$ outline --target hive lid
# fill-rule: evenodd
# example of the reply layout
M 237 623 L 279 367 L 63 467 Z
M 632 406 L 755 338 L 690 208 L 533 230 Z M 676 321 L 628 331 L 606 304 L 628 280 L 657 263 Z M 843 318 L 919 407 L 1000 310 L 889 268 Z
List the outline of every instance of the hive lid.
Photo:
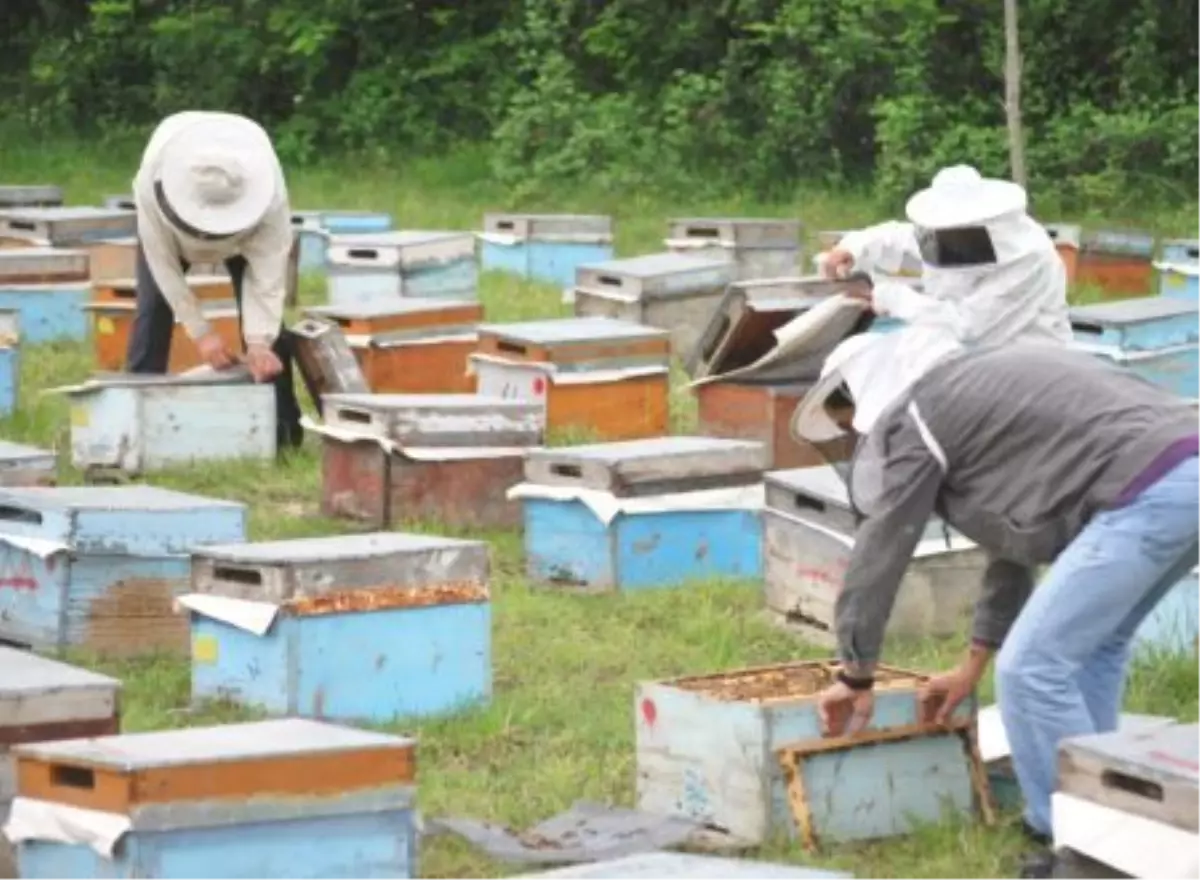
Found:
M 18 700 L 54 690 L 93 688 L 116 690 L 121 687 L 121 682 L 108 676 L 22 650 L 6 646 L 0 646 L 0 703 L 11 700 Z M 0 710 L 0 724 L 5 723 Z
M 0 211 L 0 235 L 55 244 L 83 242 L 81 241 L 136 234 L 136 212 L 85 206 L 59 207 L 8 208 Z
M 331 236 L 330 245 L 351 248 L 397 248 L 471 237 L 471 232 L 444 230 L 391 230 L 389 231 L 337 234 Z
M 11 207 L 24 207 L 36 205 L 49 206 L 61 205 L 63 198 L 63 188 L 55 185 L 35 185 L 0 185 L 0 208 Z
M 798 219 L 784 218 L 676 218 L 668 221 L 668 245 L 674 247 L 717 245 L 723 247 L 744 248 L 799 249 L 802 225 Z
M 422 298 L 413 297 L 384 300 L 370 300 L 354 304 L 321 306 L 306 308 L 305 312 L 316 317 L 352 320 L 365 320 L 395 316 L 434 314 L 465 309 L 479 310 L 483 307 L 477 302 L 469 300 Z
M 630 301 L 679 297 L 722 290 L 735 278 L 735 267 L 729 261 L 668 252 L 588 264 L 577 267 L 575 288 L 579 291 L 613 297 Z
M 482 324 L 479 329 L 481 333 L 485 333 L 504 339 L 539 345 L 561 345 L 584 344 L 600 341 L 630 341 L 668 338 L 668 331 L 621 320 L 596 317 L 580 317 L 500 324 Z
M 45 460 L 52 463 L 57 459 L 53 451 L 23 444 L 0 440 L 0 467 L 4 464 L 23 464 L 32 459 Z
M 117 372 L 99 372 L 80 384 L 47 389 L 47 393 L 84 394 L 110 388 L 166 387 L 196 385 L 253 385 L 253 379 L 247 367 L 239 365 L 225 370 L 217 370 L 204 366 L 178 374 L 144 374 Z
M 0 284 L 29 283 L 42 283 L 56 281 L 86 281 L 89 277 L 89 256 L 86 251 L 61 248 L 39 247 L 0 249 Z
M 603 243 L 611 240 L 613 225 L 612 218 L 605 215 L 499 213 L 486 213 L 483 222 L 485 236 L 511 236 L 518 239 L 529 238 L 544 240 L 559 240 Z
M 393 532 L 375 532 L 377 533 L 341 535 L 273 541 L 209 545 L 197 548 L 192 557 L 247 564 L 268 565 L 321 562 L 340 562 L 375 559 L 382 556 L 486 548 L 484 542 L 429 535 Z
M 599 490 L 621 496 L 666 494 L 683 491 L 698 491 L 722 487 L 747 485 L 760 482 L 766 465 L 766 450 L 761 443 L 730 439 L 690 436 L 673 436 L 580 446 L 536 449 L 527 453 L 525 474 L 528 481 L 535 484 L 569 486 Z
M 1164 297 L 1143 297 L 1133 299 L 1099 303 L 1075 307 L 1070 310 L 1070 320 L 1074 323 L 1089 323 L 1107 326 L 1132 324 L 1190 316 L 1195 317 L 1200 311 L 1200 306 L 1194 301 Z
M 1102 229 L 1100 230 L 1084 230 L 1081 240 L 1081 250 L 1103 253 L 1144 257 L 1148 259 L 1153 256 L 1155 245 L 1154 235 L 1138 230 L 1126 230 Z
M 663 880 L 667 878 L 689 878 L 693 880 L 733 880 L 737 878 L 754 878 L 758 880 L 811 880 L 851 878 L 850 874 L 796 865 L 770 863 L 762 861 L 706 856 L 677 852 L 656 852 L 631 855 L 609 860 L 573 865 L 536 874 L 520 875 L 527 878 L 612 878 L 619 877 L 628 880 Z
M 534 445 L 540 442 L 544 426 L 544 410 L 539 402 L 496 397 L 479 394 L 330 394 L 322 397 L 326 423 L 330 428 L 354 430 L 390 440 L 404 447 L 505 447 Z

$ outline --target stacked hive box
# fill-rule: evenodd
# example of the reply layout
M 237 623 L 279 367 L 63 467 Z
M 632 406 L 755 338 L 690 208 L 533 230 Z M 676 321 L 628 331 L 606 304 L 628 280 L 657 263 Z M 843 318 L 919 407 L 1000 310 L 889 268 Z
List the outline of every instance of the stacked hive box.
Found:
M 173 609 L 174 598 L 186 588 L 190 569 L 186 553 L 205 543 L 245 540 L 246 512 L 244 505 L 143 486 L 120 487 L 6 488 L 0 491 L 0 640 L 41 650 L 60 650 L 70 647 L 120 655 L 146 654 L 159 650 L 187 652 L 187 620 Z
M 1135 231 L 1103 230 L 1084 230 L 1080 238 L 1077 269 L 1075 275 L 1075 282 L 1099 288 L 1108 300 L 1150 295 L 1152 286 L 1153 262 L 1155 241 L 1152 235 Z
M 78 249 L 63 249 L 32 245 L 22 248 L 0 249 L 0 311 L 15 315 L 16 325 L 25 341 L 34 344 L 61 339 L 84 339 L 86 331 L 85 307 L 88 293 L 89 259 L 85 251 Z
M 683 218 L 668 221 L 668 234 L 665 244 L 670 251 L 722 259 L 730 263 L 736 280 L 790 276 L 796 274 L 802 262 L 800 241 L 802 230 L 799 220 L 742 218 Z
M 680 585 L 689 581 L 719 577 L 755 578 L 761 571 L 761 479 L 764 467 L 762 445 L 743 441 L 679 436 L 644 440 L 529 451 L 524 482 L 510 493 L 523 500 L 527 567 L 530 579 L 556 587 L 592 591 L 627 590 Z
M 82 243 L 79 247 L 89 255 L 91 279 L 93 283 L 136 278 L 137 269 L 139 242 L 135 236 L 127 236 Z M 187 276 L 215 276 L 228 277 L 228 269 L 224 262 L 215 263 L 197 263 L 189 264 L 186 271 Z
M 269 713 L 384 723 L 402 717 L 438 715 L 487 701 L 492 693 L 488 546 L 480 542 L 388 532 L 383 533 L 199 548 L 192 556 L 192 593 L 180 599 L 192 617 L 192 698 L 225 699 Z
M 683 357 L 692 350 L 734 275 L 733 265 L 726 261 L 689 255 L 665 253 L 584 265 L 577 269 L 574 292 L 574 311 L 578 317 L 606 317 L 624 320 L 670 331 L 673 352 Z
M 490 214 L 484 216 L 484 231 L 481 235 L 480 259 L 483 269 L 507 272 L 535 281 L 567 288 L 574 282 L 577 268 L 582 265 L 609 260 L 613 258 L 613 225 L 611 217 L 597 215 Z
M 667 432 L 670 342 L 667 331 L 605 318 L 576 318 L 509 324 L 480 324 L 478 351 L 469 358 L 482 395 L 535 402 L 543 409 L 547 431 L 580 431 L 601 440 L 619 440 L 661 436 Z
M 389 302 L 401 297 L 459 299 L 476 299 L 478 274 L 474 236 L 469 233 L 437 231 L 396 231 L 366 235 L 331 236 L 327 254 L 329 304 L 340 307 L 354 307 L 376 302 Z
M 22 878 L 78 878 L 295 877 L 330 878 L 356 876 L 416 877 L 415 744 L 411 739 L 339 727 L 302 719 L 283 720 L 66 741 L 18 747 L 18 798 L 14 801 L 8 831 L 17 846 Z M 61 829 L 82 827 L 91 833 L 67 834 Z
M 519 522 L 520 507 L 506 499 L 505 492 L 520 480 L 525 450 L 542 442 L 544 429 L 540 407 L 530 402 L 477 395 L 345 395 L 327 395 L 323 401 L 325 425 L 309 427 L 323 436 L 322 512 L 386 525 L 403 520 L 433 520 L 449 526 L 496 528 L 513 527 Z

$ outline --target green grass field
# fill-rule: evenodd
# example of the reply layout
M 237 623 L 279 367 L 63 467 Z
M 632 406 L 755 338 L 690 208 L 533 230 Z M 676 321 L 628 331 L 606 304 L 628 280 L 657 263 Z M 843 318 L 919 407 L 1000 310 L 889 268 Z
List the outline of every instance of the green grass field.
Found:
M 632 806 L 634 797 L 632 686 L 640 680 L 823 655 L 770 627 L 760 616 L 760 595 L 754 584 L 720 584 L 634 596 L 567 597 L 532 591 L 524 581 L 520 536 L 490 533 L 494 556 L 494 698 L 487 708 L 436 722 L 394 726 L 419 737 L 420 805 L 426 816 L 467 815 L 524 827 L 585 799 Z M 477 155 L 387 166 L 355 163 L 290 173 L 293 207 L 387 209 L 403 228 L 478 228 L 485 209 L 611 211 L 616 217 L 620 255 L 659 250 L 666 217 L 679 214 L 800 215 L 809 231 L 852 227 L 877 219 L 866 200 L 813 191 L 788 194 L 775 204 L 691 202 L 683 192 L 674 201 L 652 201 L 635 193 L 578 191 L 536 204 L 510 205 L 489 179 Z M 964 820 L 928 828 L 903 839 L 867 846 L 835 848 L 813 860 L 781 840 L 750 856 L 835 866 L 865 877 L 1011 877 L 1022 845 L 1009 817 L 993 829 Z M 204 495 L 242 500 L 251 507 L 250 539 L 293 538 L 354 531 L 355 525 L 323 519 L 318 514 L 320 479 L 315 443 L 310 438 L 305 452 L 284 464 L 219 465 L 154 476 L 154 483 Z M 96 204 L 105 194 L 127 193 L 139 156 L 137 149 L 116 155 L 65 144 L 4 144 L 3 183 L 61 183 L 71 203 Z M 63 399 L 39 391 L 87 377 L 93 363 L 88 345 L 56 345 L 23 350 L 20 411 L 0 426 L 4 438 L 67 449 L 68 418 Z M 173 659 L 112 664 L 76 658 L 119 676 L 125 682 L 124 723 L 128 731 L 190 725 L 242 717 L 228 708 L 190 708 L 188 664 Z M 1128 709 L 1197 719 L 1196 657 L 1139 660 L 1129 686 Z M 490 321 L 565 315 L 558 291 L 496 276 L 484 276 L 480 290 Z M 519 868 L 491 863 L 452 839 L 428 839 L 421 852 L 422 876 L 494 876 L 515 873 Z M 962 645 L 956 640 L 942 644 L 890 644 L 887 661 L 933 671 L 956 660 Z M 1166 235 L 1194 234 L 1194 204 L 1152 217 L 1107 218 L 1110 223 L 1140 223 Z M 695 423 L 687 393 L 674 391 L 673 430 L 687 433 Z M 303 300 L 313 304 L 324 294 L 320 280 L 305 279 Z M 411 524 L 414 530 L 439 531 L 437 524 Z M 65 480 L 78 481 L 63 455 Z M 981 698 L 991 701 L 990 680 Z

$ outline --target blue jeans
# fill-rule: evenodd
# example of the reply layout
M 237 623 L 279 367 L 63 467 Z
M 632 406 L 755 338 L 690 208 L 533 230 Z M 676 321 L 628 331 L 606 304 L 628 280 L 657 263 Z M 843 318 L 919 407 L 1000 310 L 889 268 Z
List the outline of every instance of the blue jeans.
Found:
M 1198 459 L 1194 456 L 1177 465 L 1125 507 L 1097 514 L 1057 559 L 1018 617 L 997 656 L 995 678 L 998 703 L 1010 746 L 1013 766 L 1026 803 L 1025 819 L 1037 832 L 1051 834 L 1051 796 L 1056 787 L 1058 746 L 1061 740 L 1081 735 L 1116 730 L 1133 634 L 1159 601 L 1196 565 L 1198 552 Z

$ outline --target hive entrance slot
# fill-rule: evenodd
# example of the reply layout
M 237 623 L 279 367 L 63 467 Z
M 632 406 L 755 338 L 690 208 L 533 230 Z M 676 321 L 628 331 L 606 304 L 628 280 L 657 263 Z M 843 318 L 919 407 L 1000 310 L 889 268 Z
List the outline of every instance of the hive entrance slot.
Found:
M 51 769 L 51 784 L 57 787 L 91 790 L 95 788 L 95 775 L 93 770 L 89 768 L 65 765 L 54 765 Z

